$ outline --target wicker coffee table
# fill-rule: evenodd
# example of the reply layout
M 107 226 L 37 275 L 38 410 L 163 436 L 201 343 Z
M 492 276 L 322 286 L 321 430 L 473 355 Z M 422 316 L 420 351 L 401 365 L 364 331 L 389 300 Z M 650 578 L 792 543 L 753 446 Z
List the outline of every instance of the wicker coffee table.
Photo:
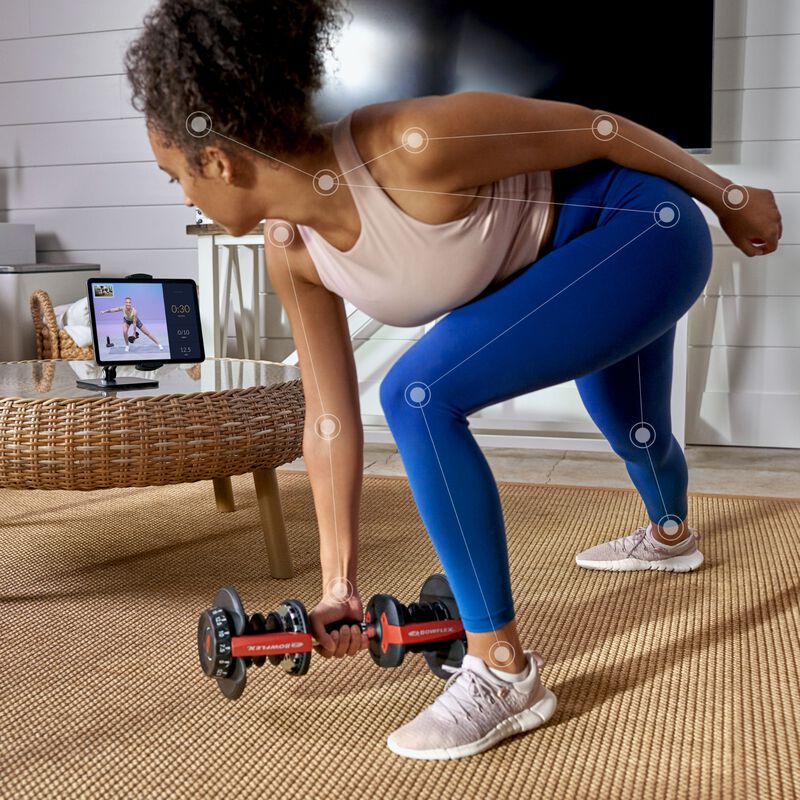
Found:
M 132 366 L 119 367 L 116 374 L 156 378 L 160 385 L 151 389 L 99 393 L 76 387 L 76 378 L 101 377 L 101 369 L 93 361 L 55 360 L 0 362 L 0 488 L 91 490 L 106 488 L 150 486 L 212 480 L 218 511 L 235 511 L 230 476 L 252 471 L 271 575 L 276 578 L 291 578 L 293 572 L 274 468 L 301 456 L 305 408 L 299 368 L 272 362 L 209 357 L 204 363 L 188 365 L 167 364 L 155 372 L 139 372 Z

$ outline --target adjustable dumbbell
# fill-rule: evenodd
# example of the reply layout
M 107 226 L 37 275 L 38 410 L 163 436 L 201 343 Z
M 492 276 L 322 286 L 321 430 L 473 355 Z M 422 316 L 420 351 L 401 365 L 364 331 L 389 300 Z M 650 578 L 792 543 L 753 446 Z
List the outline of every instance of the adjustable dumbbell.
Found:
M 298 600 L 285 600 L 276 610 L 266 614 L 256 613 L 248 618 L 237 592 L 231 587 L 224 587 L 215 594 L 212 608 L 202 612 L 198 621 L 197 634 L 198 655 L 203 673 L 216 680 L 223 695 L 236 700 L 244 691 L 247 670 L 251 665 L 262 666 L 268 658 L 272 666 L 280 666 L 291 675 L 300 676 L 308 671 L 313 647 L 319 643 L 311 637 L 309 618 L 304 605 Z M 442 665 L 459 667 L 466 652 L 466 638 L 456 603 L 446 577 L 435 573 L 423 583 L 419 601 L 405 606 L 390 595 L 374 595 L 367 604 L 364 622 L 339 620 L 324 626 L 329 633 L 346 625 L 356 624 L 368 635 L 370 654 L 377 665 L 387 668 L 400 666 L 407 652 L 421 652 L 432 672 L 444 680 L 451 676 Z

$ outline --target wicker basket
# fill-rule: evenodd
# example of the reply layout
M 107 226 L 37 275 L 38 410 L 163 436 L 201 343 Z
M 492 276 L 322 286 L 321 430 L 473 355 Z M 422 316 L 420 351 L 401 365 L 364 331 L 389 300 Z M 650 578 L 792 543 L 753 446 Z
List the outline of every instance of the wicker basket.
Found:
M 37 355 L 38 359 L 56 359 L 89 360 L 94 358 L 92 344 L 85 347 L 79 347 L 66 331 L 58 328 L 51 300 L 47 292 L 40 289 L 32 293 L 30 303 L 36 340 Z

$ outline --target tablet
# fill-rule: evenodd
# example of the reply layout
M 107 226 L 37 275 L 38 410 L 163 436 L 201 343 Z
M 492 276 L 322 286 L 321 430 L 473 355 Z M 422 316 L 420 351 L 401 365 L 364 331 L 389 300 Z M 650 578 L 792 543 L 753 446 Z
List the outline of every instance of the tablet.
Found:
M 98 365 L 139 364 L 149 362 L 164 363 L 201 362 L 205 359 L 195 280 L 189 279 L 155 278 L 94 278 L 87 280 L 87 287 L 92 326 L 95 359 Z

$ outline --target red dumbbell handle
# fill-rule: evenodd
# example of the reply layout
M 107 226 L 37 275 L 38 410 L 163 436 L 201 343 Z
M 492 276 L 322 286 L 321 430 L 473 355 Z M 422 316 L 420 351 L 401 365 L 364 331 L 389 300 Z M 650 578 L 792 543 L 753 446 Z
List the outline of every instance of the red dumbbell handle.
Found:
M 231 656 L 236 657 L 257 657 L 263 655 L 274 655 L 298 652 L 309 652 L 318 642 L 308 633 L 279 632 L 273 633 L 239 636 L 231 638 Z M 460 637 L 463 633 L 463 623 L 459 620 L 444 620 L 396 626 L 388 624 L 384 613 L 381 617 L 382 644 L 414 644 L 433 641 L 444 641 Z M 375 637 L 375 626 L 362 623 L 350 622 L 359 625 L 369 638 Z M 342 620 L 325 626 L 328 631 L 335 630 L 345 624 Z

